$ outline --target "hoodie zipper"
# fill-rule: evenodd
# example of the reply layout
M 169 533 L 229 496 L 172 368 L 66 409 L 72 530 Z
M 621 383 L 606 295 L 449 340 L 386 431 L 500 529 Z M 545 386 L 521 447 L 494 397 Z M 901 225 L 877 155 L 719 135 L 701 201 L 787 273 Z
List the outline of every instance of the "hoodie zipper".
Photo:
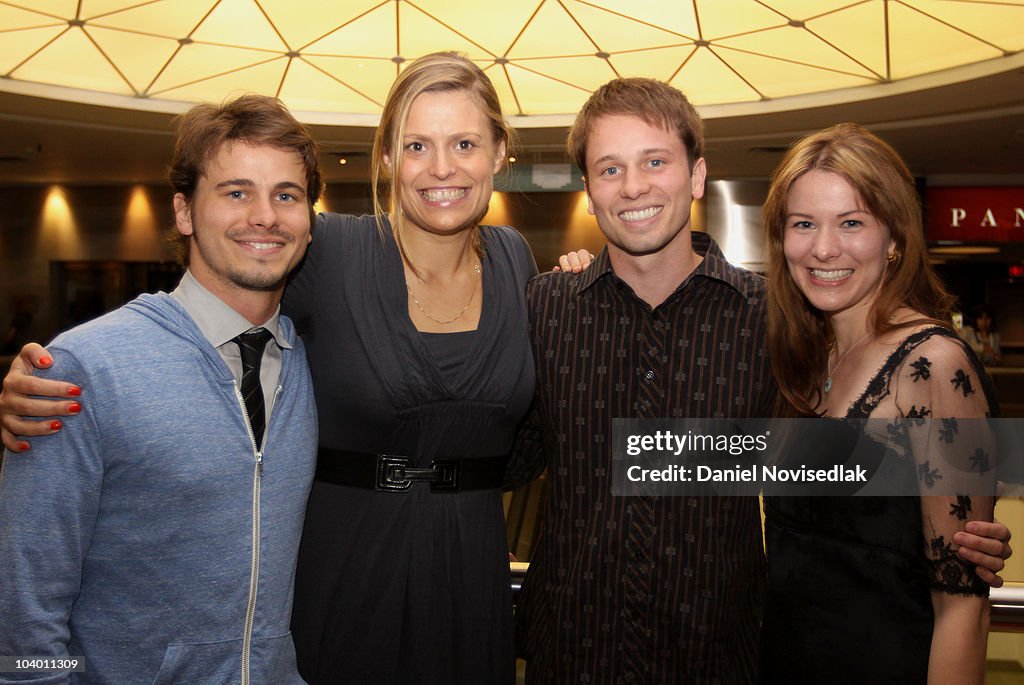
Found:
M 237 383 L 234 389 L 244 417 L 255 459 L 252 499 L 252 548 L 250 570 L 250 581 L 244 627 L 241 660 L 241 685 L 250 685 L 250 654 L 258 585 L 260 557 L 260 488 L 263 469 L 263 453 L 256 443 L 247 409 Z

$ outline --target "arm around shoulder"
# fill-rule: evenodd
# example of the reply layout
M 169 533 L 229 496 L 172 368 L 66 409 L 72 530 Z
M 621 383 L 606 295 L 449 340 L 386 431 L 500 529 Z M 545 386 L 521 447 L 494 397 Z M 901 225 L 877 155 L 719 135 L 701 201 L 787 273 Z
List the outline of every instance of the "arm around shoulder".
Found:
M 67 656 L 70 637 L 69 622 L 72 607 L 80 587 L 82 568 L 98 510 L 103 477 L 103 464 L 98 445 L 98 432 L 88 409 L 69 421 L 68 430 L 38 439 L 33 455 L 6 454 L 0 477 L 0 558 L 4 562 L 0 577 L 0 655 Z M 73 358 L 56 350 L 54 356 L 62 374 L 73 380 L 81 376 L 81 370 Z
M 5 446 L 13 452 L 24 452 L 31 446 L 22 436 L 49 435 L 60 428 L 55 428 L 59 423 L 28 420 L 22 417 L 51 417 L 73 415 L 81 405 L 78 400 L 82 392 L 82 385 L 57 378 L 65 373 L 59 370 L 49 378 L 35 374 L 37 370 L 48 369 L 54 366 L 53 358 L 45 348 L 35 343 L 27 343 L 14 360 L 3 382 L 3 390 L 0 394 L 0 435 Z

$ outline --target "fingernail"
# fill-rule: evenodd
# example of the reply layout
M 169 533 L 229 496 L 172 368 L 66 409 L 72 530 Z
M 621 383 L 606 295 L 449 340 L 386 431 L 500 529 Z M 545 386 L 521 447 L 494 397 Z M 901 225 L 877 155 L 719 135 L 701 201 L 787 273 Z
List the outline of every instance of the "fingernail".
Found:
M 53 361 L 52 357 L 45 356 L 39 359 L 39 365 L 46 367 L 52 365 Z
M 71 386 L 67 391 L 67 395 L 76 397 L 81 395 L 81 388 L 77 386 Z
M 54 431 L 60 430 L 62 427 L 62 422 L 59 420 L 53 420 L 50 424 L 50 429 Z
M 76 414 L 81 411 L 81 407 L 80 403 L 74 402 L 69 405 L 67 409 L 71 413 Z
M 27 441 L 22 441 L 16 444 L 16 448 L 19 452 L 26 451 L 30 450 L 30 445 Z

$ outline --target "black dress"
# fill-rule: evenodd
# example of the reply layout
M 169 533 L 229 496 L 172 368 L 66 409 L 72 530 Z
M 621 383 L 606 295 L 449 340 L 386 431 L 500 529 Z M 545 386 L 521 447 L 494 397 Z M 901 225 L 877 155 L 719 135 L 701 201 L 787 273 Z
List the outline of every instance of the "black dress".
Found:
M 316 393 L 321 447 L 360 452 L 408 455 L 427 467 L 433 458 L 473 458 L 507 454 L 533 394 L 534 368 L 528 344 L 524 284 L 537 270 L 525 239 L 508 227 L 483 227 L 483 308 L 476 332 L 435 335 L 418 333 L 408 316 L 404 268 L 392 236 L 381 237 L 373 218 L 323 214 L 317 222 L 309 255 L 286 292 L 283 311 L 294 319 L 305 342 Z M 317 481 L 312 488 L 299 556 L 292 625 L 301 676 L 311 683 L 361 683 L 472 684 L 513 682 L 514 672 L 508 556 L 500 490 L 432 493 L 426 483 L 417 483 L 407 492 L 381 492 Z
M 933 624 L 931 591 L 988 596 L 988 587 L 975 575 L 973 566 L 959 559 L 949 538 L 969 519 L 987 514 L 972 510 L 969 498 L 933 496 L 923 500 L 917 496 L 777 497 L 765 497 L 766 542 L 768 577 L 761 651 L 762 683 L 899 684 L 926 683 Z M 997 410 L 990 382 L 976 358 L 951 331 L 935 326 L 912 334 L 894 350 L 847 415 L 848 419 L 867 419 L 872 416 L 934 419 L 994 415 Z M 928 493 L 927 474 L 936 475 L 935 462 L 922 469 L 921 457 L 935 459 L 941 450 L 953 450 L 961 442 L 941 433 L 943 421 L 908 422 L 913 458 L 907 460 L 922 493 Z

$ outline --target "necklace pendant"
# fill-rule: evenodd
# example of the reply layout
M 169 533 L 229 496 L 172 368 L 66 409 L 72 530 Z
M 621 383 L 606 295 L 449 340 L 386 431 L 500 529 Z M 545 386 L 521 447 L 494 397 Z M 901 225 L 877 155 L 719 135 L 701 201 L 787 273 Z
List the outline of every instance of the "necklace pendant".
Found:
M 827 395 L 830 391 L 832 386 L 832 380 L 830 376 L 826 378 L 826 380 L 824 384 L 824 391 Z

